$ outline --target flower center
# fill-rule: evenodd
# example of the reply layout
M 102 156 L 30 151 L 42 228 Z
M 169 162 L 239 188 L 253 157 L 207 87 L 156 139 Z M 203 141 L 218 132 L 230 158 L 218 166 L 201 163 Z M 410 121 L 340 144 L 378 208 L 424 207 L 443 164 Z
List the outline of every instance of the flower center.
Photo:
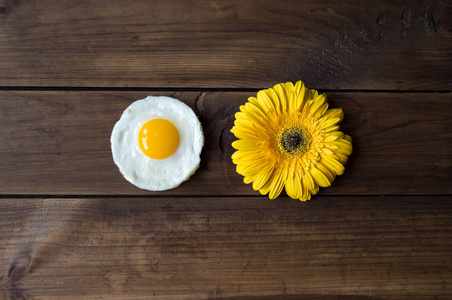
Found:
M 310 137 L 308 133 L 304 128 L 297 124 L 288 127 L 283 129 L 278 135 L 278 147 L 281 153 L 290 156 L 301 155 L 307 150 L 310 143 Z

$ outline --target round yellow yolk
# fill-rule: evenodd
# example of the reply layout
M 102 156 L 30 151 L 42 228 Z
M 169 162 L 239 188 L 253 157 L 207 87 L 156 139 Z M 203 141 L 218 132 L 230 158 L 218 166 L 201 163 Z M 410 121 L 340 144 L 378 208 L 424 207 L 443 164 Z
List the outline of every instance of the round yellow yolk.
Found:
M 153 119 L 144 124 L 141 128 L 138 135 L 138 140 L 139 146 L 143 153 L 149 157 L 155 159 L 164 159 L 172 155 L 177 149 L 179 145 L 179 134 L 177 128 L 169 121 L 162 119 Z

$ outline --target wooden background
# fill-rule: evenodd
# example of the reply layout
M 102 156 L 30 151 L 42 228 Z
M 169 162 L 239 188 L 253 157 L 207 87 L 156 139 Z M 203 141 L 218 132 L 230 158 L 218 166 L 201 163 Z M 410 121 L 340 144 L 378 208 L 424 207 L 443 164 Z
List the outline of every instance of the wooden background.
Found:
M 448 1 L 172 1 L 50 1 L 0 0 L 0 297 L 7 299 L 144 299 L 452 299 L 452 3 Z M 230 132 L 237 108 L 258 91 L 278 83 L 299 80 L 327 94 L 331 107 L 343 107 L 345 116 L 341 129 L 354 138 L 354 152 L 346 166 L 346 173 L 305 204 L 284 195 L 272 201 L 244 185 L 231 160 L 233 136 Z M 175 96 L 192 107 L 202 123 L 206 139 L 200 168 L 188 182 L 173 190 L 158 193 L 139 190 L 124 180 L 112 160 L 109 141 L 112 128 L 127 105 L 148 95 Z

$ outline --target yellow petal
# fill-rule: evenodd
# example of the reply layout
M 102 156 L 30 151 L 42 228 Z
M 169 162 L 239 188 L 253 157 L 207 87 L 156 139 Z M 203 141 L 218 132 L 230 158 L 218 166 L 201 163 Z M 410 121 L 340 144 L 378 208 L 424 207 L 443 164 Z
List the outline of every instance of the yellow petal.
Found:
M 244 149 L 245 150 L 253 150 L 262 146 L 263 142 L 262 141 L 254 140 L 247 140 L 241 139 L 243 140 L 237 140 L 232 143 L 232 147 L 238 150 Z
M 272 167 L 271 173 L 270 171 L 269 173 L 269 177 L 268 179 L 262 186 L 259 190 L 259 192 L 263 195 L 264 195 L 268 194 L 272 186 L 273 180 L 277 172 L 277 169 Z
M 340 131 L 330 131 L 332 132 L 325 133 L 325 137 L 323 141 L 324 142 L 330 142 L 335 140 L 339 138 L 343 138 L 344 136 L 344 134 Z
M 285 93 L 287 98 L 289 97 L 292 92 L 294 92 L 294 86 L 292 82 L 287 82 L 284 84 L 282 84 Z
M 295 106 L 294 108 L 295 110 L 298 109 L 301 111 L 303 108 L 305 101 L 304 101 L 306 97 L 307 89 L 306 89 L 304 84 L 300 81 L 298 81 L 295 85 L 294 89 L 296 94 L 295 100 L 296 100 Z
M 295 92 L 293 91 L 289 94 L 288 107 L 288 112 L 291 113 L 292 113 L 297 110 L 297 96 Z
M 324 143 L 324 147 L 328 149 L 335 150 L 332 152 L 336 152 L 334 151 L 339 148 L 338 146 L 334 145 L 330 142 L 331 143 Z
M 293 199 L 296 199 L 301 198 L 303 194 L 302 185 L 299 177 L 295 172 L 294 176 L 288 176 L 286 180 L 285 188 L 287 195 Z
M 311 99 L 314 99 L 318 97 L 318 91 L 314 89 L 310 89 L 311 97 Z
M 315 188 L 315 184 L 313 179 L 310 173 L 309 172 L 305 172 L 303 176 L 303 181 L 308 190 L 311 190 Z
M 263 138 L 258 137 L 256 131 L 251 131 L 250 129 L 240 126 L 234 126 L 231 130 L 232 133 L 239 139 L 254 139 L 259 140 Z
M 245 104 L 245 113 L 258 115 L 259 119 L 265 119 L 267 118 L 265 113 L 266 112 L 262 110 L 262 108 L 255 104 L 250 102 L 249 102 Z
M 331 126 L 329 127 L 324 129 L 324 132 L 329 133 L 327 132 L 336 131 L 341 127 L 338 125 L 333 125 L 335 126 Z
M 273 106 L 273 102 L 268 95 L 264 90 L 262 90 L 258 92 L 257 97 L 258 100 L 261 105 L 263 110 L 265 113 L 269 113 L 271 111 L 275 111 L 275 107 Z
M 343 118 L 343 110 L 340 108 L 336 109 L 330 109 L 323 114 L 323 117 L 326 117 L 327 119 L 334 118 L 339 118 L 341 122 Z
M 331 135 L 330 136 L 326 136 L 323 141 L 324 142 L 326 143 L 331 142 L 337 139 L 339 137 Z
M 279 115 L 281 112 L 281 106 L 279 98 L 277 94 L 274 89 L 268 89 L 264 91 L 268 96 L 270 100 L 273 104 L 273 108 L 274 107 L 277 114 Z
M 301 94 L 299 93 L 304 89 L 304 85 L 302 81 L 297 81 L 295 84 L 294 89 L 297 94 Z
M 310 107 L 312 106 L 313 102 L 313 100 L 308 100 L 303 102 L 306 102 L 300 108 L 300 110 L 305 118 L 309 117 L 310 115 Z
M 318 185 L 323 187 L 327 187 L 331 185 L 331 183 L 325 174 L 319 170 L 316 166 L 311 166 L 310 171 L 310 172 L 312 175 L 312 176 Z
M 246 118 L 253 122 L 254 125 L 257 124 L 266 130 L 268 127 L 268 118 L 266 114 L 261 111 L 258 107 L 251 103 L 247 103 L 246 106 Z
M 330 132 L 326 135 L 331 136 L 335 136 L 339 138 L 340 138 L 344 137 L 344 133 L 340 131 L 334 131 Z
M 329 104 L 328 103 L 324 103 L 316 112 L 316 114 L 322 116 L 328 109 Z
M 328 179 L 328 180 L 330 183 L 331 184 L 334 180 L 336 178 L 336 174 L 335 173 L 331 171 L 321 163 L 317 163 L 316 166 L 316 168 L 322 172 Z
M 306 185 L 305 185 L 302 180 L 301 185 L 302 193 L 299 199 L 302 201 L 305 201 L 310 199 L 310 194 L 309 190 Z
M 337 160 L 332 157 L 334 156 L 326 155 L 321 155 L 321 160 L 320 162 L 329 169 L 338 175 L 342 175 L 343 174 L 345 169 L 343 165 Z
M 334 125 L 341 121 L 340 120 L 339 118 L 331 118 L 326 120 L 320 125 L 320 129 L 324 129 L 333 125 Z
M 246 184 L 248 184 L 252 182 L 254 180 L 255 176 L 244 176 L 243 182 Z
M 329 143 L 338 147 L 334 152 L 338 152 L 343 154 L 346 155 L 350 155 L 352 152 L 352 146 L 351 142 L 345 139 L 337 139 L 337 140 Z
M 322 150 L 323 153 L 330 155 L 334 154 L 331 150 L 325 147 L 323 147 Z
M 265 101 L 261 101 L 263 100 L 256 98 L 258 97 L 249 97 L 248 100 L 248 102 L 259 108 L 260 110 L 266 114 L 268 113 L 269 109 L 268 103 Z
M 265 128 L 258 124 L 254 122 L 253 122 L 247 118 L 239 117 L 234 122 L 234 127 L 237 127 L 242 128 L 255 133 L 260 136 L 264 136 L 267 132 L 268 128 Z
M 295 186 L 294 179 L 293 177 L 288 177 L 286 180 L 285 186 L 285 190 L 288 196 L 292 198 L 292 199 L 296 199 L 298 194 Z
M 261 171 L 255 176 L 255 180 L 253 182 L 253 189 L 255 190 L 259 190 L 263 188 L 264 186 L 268 181 L 273 172 L 273 167 L 271 164 L 267 164 L 265 165 L 264 165 Z
M 245 152 L 240 150 L 235 153 L 240 152 L 234 156 L 235 152 L 232 157 L 233 161 L 238 161 L 242 163 L 250 162 L 259 161 L 263 163 L 266 161 L 266 157 L 264 153 L 261 151 L 257 151 L 251 152 L 253 151 Z
M 236 169 L 237 173 L 238 173 L 244 176 L 251 176 L 259 173 L 262 169 L 263 168 L 261 162 L 259 161 L 255 162 L 247 162 L 237 165 Z
M 309 200 L 310 200 L 310 194 L 311 194 L 309 189 L 307 188 L 308 187 L 303 185 L 302 188 L 302 198 Z
M 340 153 L 335 153 L 335 154 L 338 158 L 341 163 L 344 164 L 348 161 L 348 156 L 344 155 Z
M 281 108 L 282 113 L 288 112 L 287 111 L 288 100 L 285 93 L 284 88 L 282 84 L 277 84 L 279 85 L 275 85 L 274 88 L 275 91 L 278 96 L 280 102 Z
M 325 94 L 322 95 L 316 98 L 310 108 L 310 114 L 313 115 L 317 114 L 319 109 L 325 104 L 326 98 Z M 321 109 L 326 111 L 327 107 L 328 109 L 328 104 L 326 104 L 326 108 L 324 107 Z M 322 113 L 323 115 L 323 112 Z
M 283 189 L 285 181 L 287 174 L 286 168 L 280 168 L 276 174 L 273 179 L 272 186 L 269 192 L 269 198 L 271 199 L 275 199 L 280 194 Z
M 319 191 L 319 186 L 316 186 L 315 189 L 311 190 L 310 193 L 312 194 L 310 195 L 309 194 L 309 199 L 311 199 L 311 196 L 312 195 L 316 195 Z
M 243 161 L 241 158 L 234 158 L 236 159 L 232 159 L 232 160 L 234 164 L 238 165 L 244 162 Z
M 266 161 L 265 160 L 264 154 L 262 154 L 262 151 L 256 150 L 246 151 L 242 150 L 238 150 L 233 153 L 231 157 L 234 163 L 239 164 L 237 163 L 241 163 L 245 161 L 251 157 L 253 157 L 261 159 L 262 161 Z
M 263 107 L 261 102 L 256 98 L 258 97 L 249 97 L 248 100 L 249 103 L 251 103 L 260 109 L 261 111 L 265 112 L 268 110 Z

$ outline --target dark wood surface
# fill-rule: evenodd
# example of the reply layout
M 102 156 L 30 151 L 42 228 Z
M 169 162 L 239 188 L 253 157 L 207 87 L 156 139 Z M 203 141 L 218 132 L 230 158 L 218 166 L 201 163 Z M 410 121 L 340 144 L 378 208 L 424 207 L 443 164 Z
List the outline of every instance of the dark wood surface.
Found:
M 450 296 L 450 250 L 452 246 L 452 202 L 446 197 L 318 197 L 307 204 L 282 198 L 272 201 L 262 197 L 168 198 L 22 199 L 1 199 L 0 225 L 4 239 L 0 254 L 10 254 L 11 258 L 0 265 L 5 296 L 13 295 L 17 298 L 72 298 L 101 296 L 105 299 L 126 297 L 187 298 L 213 298 L 242 299 L 252 295 L 273 296 L 265 299 L 286 299 L 284 295 L 291 295 L 295 299 L 333 299 L 346 295 L 340 299 L 376 299 L 423 296 L 425 300 Z
M 49 1 L 0 0 L 0 299 L 316 299 L 452 299 L 452 4 L 448 1 L 248 1 Z M 343 175 L 309 202 L 303 203 L 283 195 L 272 201 L 252 190 L 236 172 L 231 160 L 233 135 L 230 131 L 238 107 L 259 90 L 281 82 L 303 80 L 308 86 L 326 92 L 331 107 L 343 107 L 345 116 L 341 129 L 353 137 L 354 150 Z M 149 95 L 175 96 L 192 107 L 202 123 L 206 140 L 199 171 L 177 189 L 158 193 L 139 190 L 123 179 L 113 162 L 110 149 L 110 132 L 126 106 Z
M 1 28 L 0 64 L 2 85 L 13 86 L 176 87 L 235 88 L 262 88 L 277 83 L 301 78 L 313 88 L 352 89 L 451 90 L 452 66 L 450 40 L 452 36 L 452 8 L 449 1 L 346 1 L 242 1 L 212 1 L 208 0 L 174 1 L 94 1 L 39 1 L 1 0 L 0 24 Z

